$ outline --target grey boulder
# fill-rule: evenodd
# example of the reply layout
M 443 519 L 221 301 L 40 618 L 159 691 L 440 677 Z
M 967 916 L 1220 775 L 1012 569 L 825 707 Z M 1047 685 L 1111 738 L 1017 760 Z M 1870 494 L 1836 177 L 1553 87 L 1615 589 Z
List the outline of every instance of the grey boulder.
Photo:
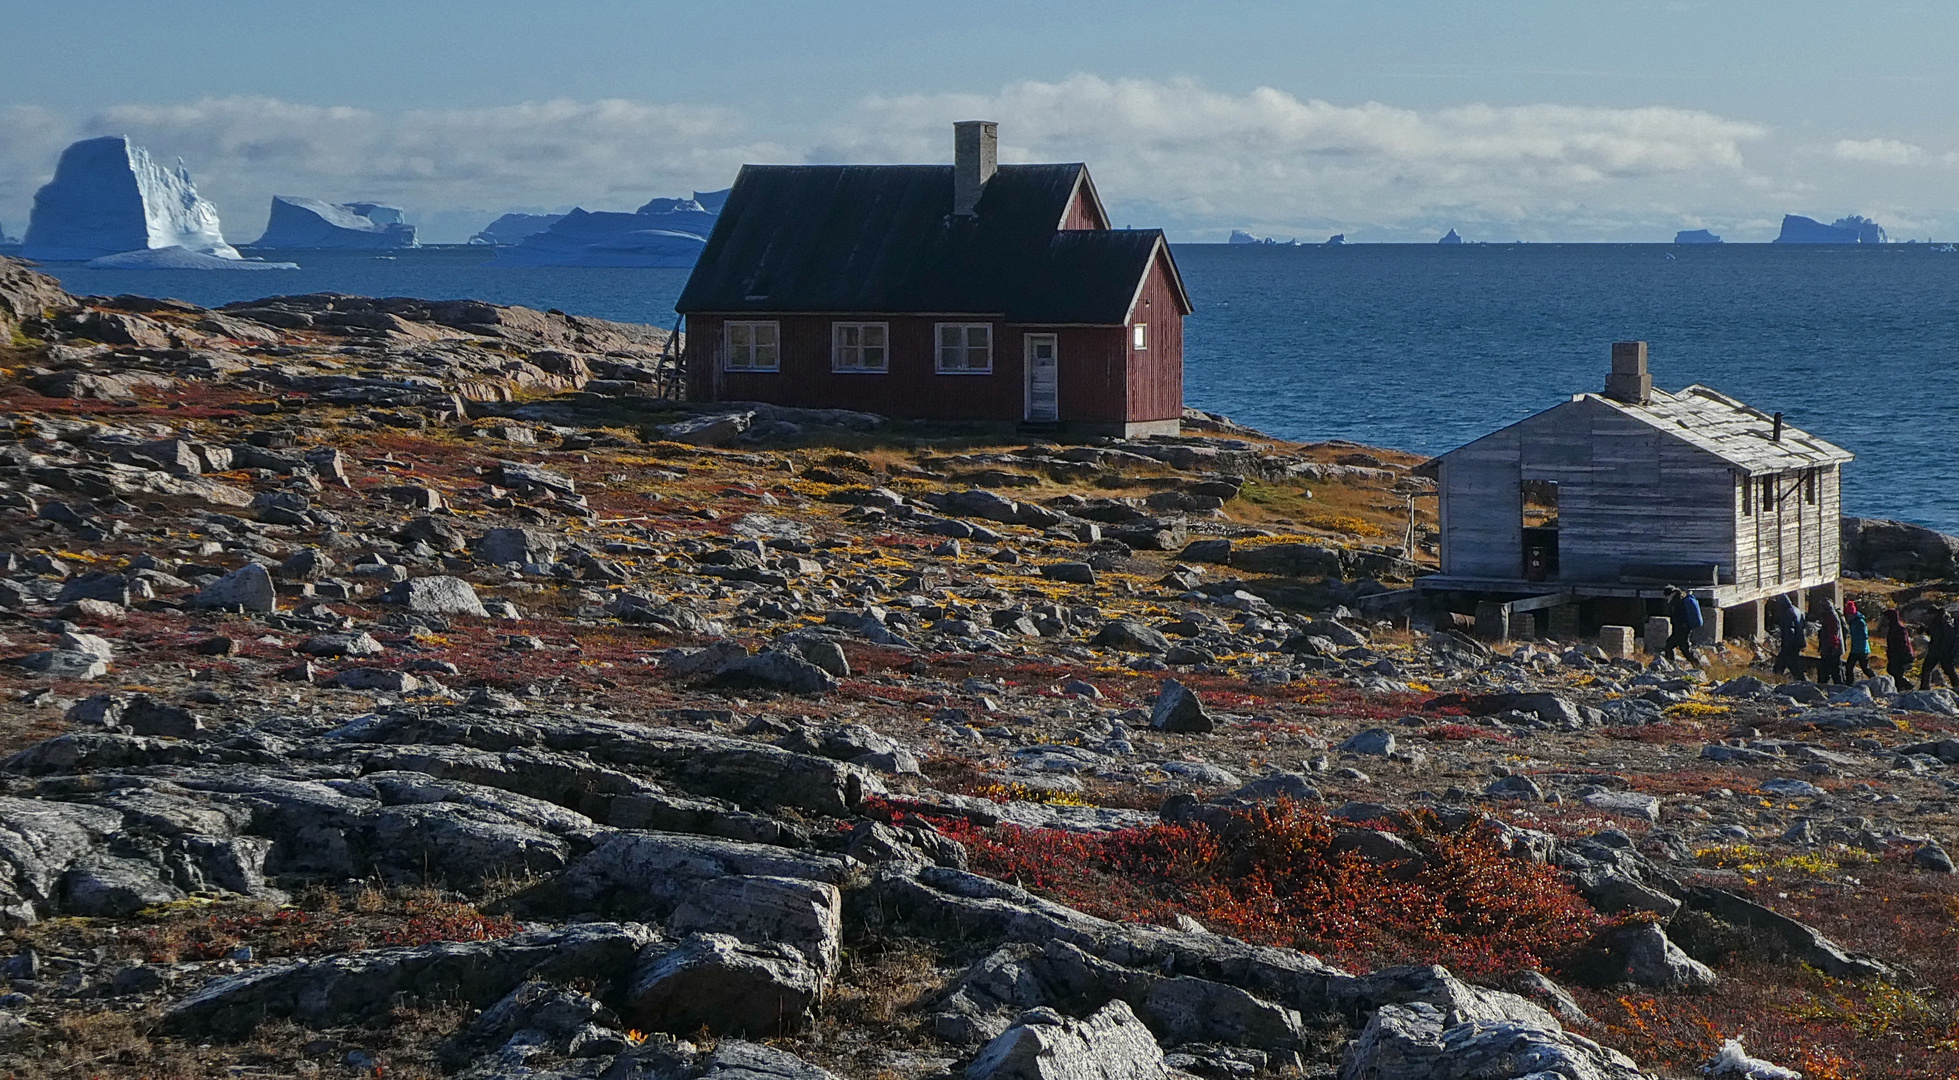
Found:
M 430 576 L 403 581 L 390 591 L 386 599 L 405 607 L 410 611 L 424 614 L 457 615 L 487 618 L 488 614 L 473 588 L 466 580 L 452 576 Z
M 727 934 L 696 933 L 671 950 L 653 950 L 633 980 L 626 997 L 625 1016 L 644 1029 L 684 1034 L 706 1027 L 710 1032 L 765 1037 L 801 1030 L 824 993 L 826 978 L 804 953 L 781 943 L 749 944 Z
M 1161 684 L 1157 698 L 1152 710 L 1151 727 L 1156 730 L 1175 733 L 1205 733 L 1215 730 L 1216 722 L 1207 712 L 1197 694 L 1176 680 L 1168 679 Z
M 1170 1074 L 1162 1053 L 1150 1032 L 1123 1001 L 1112 1001 L 1082 1020 L 1069 1019 L 1048 1008 L 1032 1010 L 986 1046 L 965 1071 L 966 1080 L 1165 1080 Z
M 204 587 L 195 598 L 196 607 L 241 608 L 247 611 L 270 612 L 276 610 L 276 592 L 270 572 L 262 565 L 249 563 Z

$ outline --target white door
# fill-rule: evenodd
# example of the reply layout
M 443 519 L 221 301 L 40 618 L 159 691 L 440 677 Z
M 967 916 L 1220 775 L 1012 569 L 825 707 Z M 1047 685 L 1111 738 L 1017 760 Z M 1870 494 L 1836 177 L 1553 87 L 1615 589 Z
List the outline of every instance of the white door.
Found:
M 1026 334 L 1025 341 L 1026 395 L 1025 404 L 1025 419 L 1034 422 L 1052 422 L 1058 420 L 1058 373 L 1057 336 L 1053 334 Z

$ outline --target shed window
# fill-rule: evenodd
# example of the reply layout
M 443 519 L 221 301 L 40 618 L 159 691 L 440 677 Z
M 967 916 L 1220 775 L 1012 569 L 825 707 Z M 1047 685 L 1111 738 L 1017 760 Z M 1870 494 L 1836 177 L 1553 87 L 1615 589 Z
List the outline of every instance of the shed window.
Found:
M 1772 475 L 1762 477 L 1760 481 L 1761 489 L 1760 503 L 1764 513 L 1771 512 L 1777 510 L 1776 488 L 1776 478 Z
M 779 371 L 779 323 L 772 321 L 760 322 L 730 322 L 726 324 L 727 348 L 727 369 L 733 371 Z
M 937 323 L 936 370 L 941 373 L 960 374 L 989 374 L 992 369 L 992 325 L 985 323 Z
M 1804 500 L 1806 504 L 1815 505 L 1818 501 L 1818 483 L 1817 470 L 1811 469 L 1804 472 L 1803 481 Z
M 1743 516 L 1751 516 L 1753 512 L 1753 485 L 1750 479 L 1744 475 L 1741 479 L 1739 486 L 1740 492 L 1740 511 Z
M 1132 346 L 1134 350 L 1141 351 L 1148 349 L 1148 323 L 1137 323 L 1132 328 Z
M 888 323 L 833 323 L 833 370 L 840 372 L 884 372 L 888 370 Z

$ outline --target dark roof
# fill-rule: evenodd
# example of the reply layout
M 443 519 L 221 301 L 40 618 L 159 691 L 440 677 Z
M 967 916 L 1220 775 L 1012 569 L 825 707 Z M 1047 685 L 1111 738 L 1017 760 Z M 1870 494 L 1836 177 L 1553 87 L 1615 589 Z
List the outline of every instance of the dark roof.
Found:
M 744 166 L 676 307 L 679 312 L 771 313 L 778 312 L 957 313 L 999 315 L 1015 322 L 1121 324 L 1163 236 L 1159 230 L 1057 230 L 1078 183 L 1092 193 L 1082 164 L 1001 166 L 987 184 L 972 218 L 952 217 L 952 166 Z

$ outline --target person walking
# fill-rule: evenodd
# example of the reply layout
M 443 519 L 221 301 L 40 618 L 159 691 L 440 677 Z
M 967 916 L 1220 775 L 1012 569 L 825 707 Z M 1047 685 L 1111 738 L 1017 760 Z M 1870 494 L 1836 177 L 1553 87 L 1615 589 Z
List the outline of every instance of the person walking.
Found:
M 1904 621 L 1900 610 L 1894 607 L 1885 611 L 1886 657 L 1887 673 L 1893 678 L 1897 690 L 1904 691 L 1913 689 L 1909 674 L 1914 658 L 1911 629 Z
M 1959 628 L 1950 609 L 1935 607 L 1926 627 L 1929 638 L 1919 676 L 1920 689 L 1930 689 L 1930 679 L 1935 670 L 1942 671 L 1947 687 L 1959 689 L 1959 674 L 1955 674 L 1955 645 L 1959 645 Z
M 1835 605 L 1825 600 L 1817 614 L 1818 627 L 1818 649 L 1817 682 L 1824 685 L 1845 682 L 1840 670 L 1844 649 L 1843 624 Z
M 1689 664 L 1699 668 L 1702 662 L 1692 643 L 1692 636 L 1703 626 L 1703 616 L 1696 597 L 1675 586 L 1669 584 L 1664 591 L 1669 600 L 1668 609 L 1671 631 L 1661 655 L 1671 661 L 1677 649 Z
M 1856 677 L 1856 673 L 1860 667 L 1865 678 L 1875 677 L 1871 663 L 1868 624 L 1857 603 L 1853 600 L 1845 603 L 1843 611 L 1843 626 L 1848 650 L 1843 671 L 1844 681 L 1847 685 Z
M 1779 598 L 1781 608 L 1777 621 L 1778 641 L 1778 653 L 1772 673 L 1786 673 L 1795 681 L 1806 681 L 1805 668 L 1805 659 L 1802 655 L 1807 636 L 1807 621 L 1802 613 L 1788 597 Z

